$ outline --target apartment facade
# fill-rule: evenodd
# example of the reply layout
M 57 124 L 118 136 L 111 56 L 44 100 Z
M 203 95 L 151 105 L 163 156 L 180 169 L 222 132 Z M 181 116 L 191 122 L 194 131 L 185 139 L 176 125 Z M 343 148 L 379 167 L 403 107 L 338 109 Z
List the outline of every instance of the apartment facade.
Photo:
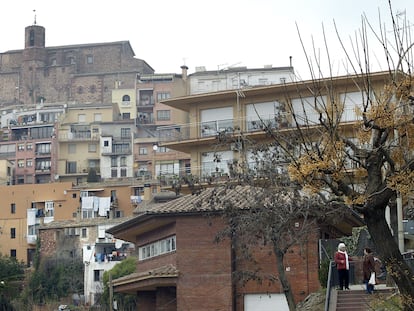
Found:
M 104 287 L 103 282 L 103 273 L 111 269 L 117 264 L 132 255 L 134 251 L 134 245 L 115 238 L 111 235 L 106 233 L 105 231 L 125 220 L 125 218 L 102 219 L 98 218 L 89 219 L 56 221 L 40 226 L 39 231 L 39 236 L 41 243 L 41 254 L 49 258 L 71 258 L 82 261 L 84 265 L 84 302 L 88 305 L 93 305 L 100 302 L 100 295 L 102 295 Z
M 355 133 L 355 122 L 359 119 L 358 110 L 362 103 L 362 96 L 357 83 L 364 83 L 356 77 L 343 76 L 334 78 L 328 83 L 333 83 L 335 95 L 323 93 L 327 90 L 320 86 L 317 97 L 311 91 L 314 87 L 314 81 L 306 81 L 243 89 L 196 95 L 166 100 L 164 104 L 186 111 L 189 115 L 189 123 L 175 129 L 168 129 L 158 128 L 160 135 L 161 146 L 190 154 L 191 162 L 191 175 L 198 176 L 202 180 L 213 176 L 229 174 L 229 166 L 235 161 L 252 162 L 251 152 L 248 146 L 242 145 L 242 141 L 250 140 L 253 144 L 271 139 L 267 133 L 267 128 L 281 135 L 285 133 L 292 133 L 297 130 L 296 125 L 310 126 L 319 124 L 320 112 L 323 106 L 328 108 L 333 97 L 342 109 L 335 112 L 342 122 L 344 130 L 354 139 Z M 386 72 L 380 72 L 372 75 L 372 87 L 379 91 L 388 80 Z M 286 162 L 281 158 L 280 169 L 285 167 Z M 323 85 L 324 81 L 320 81 L 318 85 Z M 169 134 L 166 130 L 173 132 Z
M 136 129 L 136 136 L 134 140 L 134 176 L 142 180 L 154 179 L 161 183 L 174 176 L 178 176 L 180 172 L 184 172 L 188 166 L 189 158 L 188 154 L 179 152 L 165 148 L 158 148 L 159 142 L 156 129 L 160 126 L 175 127 L 176 124 L 182 124 L 188 122 L 188 117 L 186 112 L 161 104 L 164 99 L 183 96 L 187 94 L 187 67 L 183 65 L 181 74 L 161 74 L 139 75 L 137 79 L 137 99 L 136 106 L 137 110 Z
M 36 244 L 38 226 L 42 223 L 52 222 L 55 219 L 71 219 L 79 206 L 79 199 L 78 194 L 73 196 L 68 192 L 72 187 L 72 183 L 54 183 L 52 184 L 40 184 L 35 187 L 28 185 L 0 186 L 0 191 L 3 201 L 3 207 L 0 214 L 1 228 L 2 226 L 0 238 L 1 253 L 25 262 L 29 265 L 33 260 Z

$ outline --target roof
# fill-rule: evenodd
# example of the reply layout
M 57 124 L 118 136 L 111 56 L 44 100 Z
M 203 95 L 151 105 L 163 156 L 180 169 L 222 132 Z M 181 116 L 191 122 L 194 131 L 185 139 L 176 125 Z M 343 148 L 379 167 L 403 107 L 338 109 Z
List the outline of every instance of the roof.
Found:
M 96 43 L 76 44 L 69 45 L 53 46 L 46 46 L 45 49 L 48 50 L 69 49 L 88 48 L 101 46 L 118 45 L 127 45 L 131 51 L 134 57 L 136 55 L 135 54 L 128 40 L 125 40 L 121 41 L 106 42 Z M 21 52 L 24 50 L 22 49 L 18 49 L 14 50 L 9 50 L 2 53 L 0 54 L 13 53 Z
M 87 227 L 99 225 L 117 225 L 132 218 L 134 216 L 126 216 L 128 217 L 116 218 L 108 219 L 104 217 L 96 218 L 92 218 L 76 220 L 65 220 L 53 221 L 49 223 L 44 224 L 39 227 L 39 230 L 57 229 L 66 228 L 83 227 Z
M 179 272 L 175 266 L 171 264 L 163 266 L 157 268 L 140 272 L 130 274 L 113 280 L 112 283 L 115 291 L 129 292 L 127 291 L 135 292 L 139 289 L 141 290 L 145 289 L 149 289 L 163 285 L 166 286 L 171 286 L 172 284 L 176 284 L 176 280 L 178 276 Z
M 159 267 L 149 270 L 142 272 L 138 272 L 127 275 L 113 280 L 113 285 L 115 286 L 132 280 L 133 279 L 134 281 L 138 281 L 151 278 L 160 277 L 174 277 L 178 276 L 178 271 L 177 269 L 174 265 L 170 264 L 168 265 Z
M 162 204 L 153 204 L 149 205 L 140 213 L 136 216 L 107 230 L 108 233 L 125 240 L 133 241 L 138 231 L 143 232 L 146 230 L 154 229 L 154 226 L 160 226 L 173 221 L 176 216 L 181 216 L 198 215 L 206 213 L 221 213 L 224 209 L 223 202 L 227 202 L 231 201 L 234 206 L 238 206 L 241 209 L 246 209 L 255 205 L 255 197 L 254 192 L 261 188 L 249 186 L 242 186 L 238 185 L 233 188 L 229 188 L 225 186 L 206 188 L 199 191 L 193 194 L 186 195 Z M 352 226 L 362 226 L 363 222 L 358 215 L 349 212 L 346 218 L 350 218 L 345 222 Z M 155 218 L 161 218 L 162 216 L 163 220 L 159 220 L 155 223 L 153 222 L 150 227 L 148 220 Z M 219 201 L 212 201 L 215 197 L 219 197 Z M 148 227 L 141 225 L 148 221 Z M 291 199 L 287 195 L 286 199 Z M 249 193 L 253 194 L 250 197 Z

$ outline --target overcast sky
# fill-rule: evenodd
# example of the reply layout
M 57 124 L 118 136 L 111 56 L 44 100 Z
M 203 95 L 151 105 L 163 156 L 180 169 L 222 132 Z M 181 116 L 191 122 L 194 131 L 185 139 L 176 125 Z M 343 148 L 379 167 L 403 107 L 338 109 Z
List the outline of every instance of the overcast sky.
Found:
M 0 24 L 0 52 L 24 48 L 24 28 L 32 24 L 36 15 L 37 24 L 46 27 L 46 46 L 54 46 L 129 40 L 137 58 L 145 60 L 158 73 L 179 73 L 181 65 L 186 64 L 191 74 L 197 66 L 205 66 L 207 70 L 221 69 L 231 66 L 246 66 L 250 68 L 260 68 L 267 64 L 276 67 L 289 66 L 289 57 L 292 56 L 292 64 L 300 76 L 306 77 L 309 72 L 300 42 L 296 24 L 308 50 L 312 48 L 312 36 L 317 48 L 323 49 L 322 24 L 328 36 L 335 70 L 341 71 L 343 55 L 339 50 L 333 24 L 334 20 L 342 38 L 347 42 L 361 26 L 361 15 L 365 13 L 374 26 L 378 27 L 379 11 L 384 22 L 389 21 L 388 0 L 211 0 L 207 1 L 191 0 L 73 0 L 66 2 L 51 0 L 15 0 L 2 4 Z M 414 21 L 414 0 L 392 0 L 394 13 L 406 11 L 405 16 L 409 22 Z

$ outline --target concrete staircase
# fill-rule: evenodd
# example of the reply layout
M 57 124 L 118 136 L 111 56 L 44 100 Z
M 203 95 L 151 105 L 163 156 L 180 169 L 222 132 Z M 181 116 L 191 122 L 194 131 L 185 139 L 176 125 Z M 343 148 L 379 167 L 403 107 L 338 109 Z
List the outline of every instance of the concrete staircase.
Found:
M 381 299 L 391 295 L 396 291 L 392 288 L 379 288 L 375 290 L 374 294 L 367 294 L 364 289 L 356 289 L 351 287 L 351 290 L 335 290 L 337 295 L 336 296 L 336 308 L 333 308 L 333 310 L 342 311 L 373 311 L 372 306 L 370 309 L 370 302 L 374 299 Z

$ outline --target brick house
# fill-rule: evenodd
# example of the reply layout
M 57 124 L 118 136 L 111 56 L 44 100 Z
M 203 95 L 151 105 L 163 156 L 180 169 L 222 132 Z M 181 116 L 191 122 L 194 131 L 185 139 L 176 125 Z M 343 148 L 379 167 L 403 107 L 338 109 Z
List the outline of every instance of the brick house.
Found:
M 233 273 L 249 264 L 235 263 L 238 252 L 233 246 L 231 241 L 227 240 L 218 243 L 214 242 L 218 233 L 225 225 L 219 206 L 213 209 L 202 202 L 211 195 L 212 188 L 207 188 L 197 195 L 187 195 L 149 209 L 133 218 L 106 231 L 118 238 L 135 243 L 138 253 L 137 272 L 114 280 L 112 284 L 114 292 L 136 294 L 139 310 L 254 310 L 250 307 L 271 306 L 276 311 L 288 306 L 282 289 L 279 282 L 261 282 L 249 281 L 243 286 L 232 280 Z M 334 229 L 330 224 L 325 224 L 316 230 L 317 233 L 309 238 L 306 244 L 292 248 L 285 256 L 285 268 L 294 293 L 295 301 L 299 302 L 309 294 L 318 290 L 320 286 L 318 278 L 319 258 L 318 242 L 321 237 L 325 237 L 329 230 L 329 235 L 350 233 L 353 226 L 361 225 L 360 221 L 356 218 L 342 223 Z M 276 260 L 270 248 L 257 249 L 255 256 L 263 272 L 277 277 Z

